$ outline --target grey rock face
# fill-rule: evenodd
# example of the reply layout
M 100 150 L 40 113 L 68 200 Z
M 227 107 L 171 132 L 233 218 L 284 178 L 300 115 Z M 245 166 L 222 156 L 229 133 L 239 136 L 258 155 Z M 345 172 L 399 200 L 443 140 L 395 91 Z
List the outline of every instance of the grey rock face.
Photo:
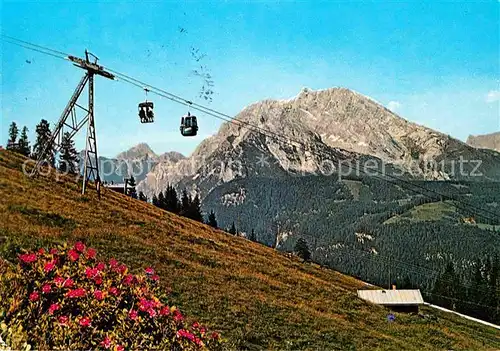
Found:
M 354 160 L 365 154 L 389 163 L 423 179 L 446 179 L 453 178 L 446 169 L 427 167 L 430 163 L 453 160 L 463 157 L 470 159 L 496 158 L 482 150 L 477 150 L 458 140 L 436 131 L 405 120 L 368 97 L 344 88 L 333 88 L 319 91 L 304 89 L 295 98 L 288 100 L 265 100 L 246 107 L 236 116 L 234 123 L 223 123 L 217 134 L 204 140 L 189 157 L 177 160 L 162 160 L 137 187 L 149 196 L 163 190 L 168 183 L 189 188 L 193 191 L 208 192 L 218 185 L 235 179 L 257 175 L 280 176 L 284 173 L 312 174 L 319 171 L 324 165 L 325 160 L 339 161 L 348 159 Z
M 476 148 L 489 149 L 494 150 L 500 152 L 500 131 L 492 134 L 473 136 L 475 135 L 470 135 L 467 140 L 467 144 L 468 144 Z

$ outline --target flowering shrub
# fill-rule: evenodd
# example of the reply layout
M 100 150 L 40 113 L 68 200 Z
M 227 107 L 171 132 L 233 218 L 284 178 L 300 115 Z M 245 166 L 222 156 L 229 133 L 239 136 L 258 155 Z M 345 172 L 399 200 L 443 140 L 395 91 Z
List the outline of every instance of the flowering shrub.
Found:
M 156 349 L 161 350 L 219 350 L 222 344 L 218 333 L 211 333 L 197 323 L 188 326 L 179 309 L 168 304 L 167 296 L 160 289 L 158 276 L 152 267 L 146 268 L 143 274 L 136 275 L 128 273 L 128 268 L 114 259 L 102 263 L 98 260 L 95 250 L 78 241 L 71 249 L 64 247 L 47 251 L 42 248 L 37 251 L 19 255 L 19 264 L 11 269 L 0 261 L 0 336 L 13 349 L 25 348 L 48 349 L 111 350 L 115 351 Z

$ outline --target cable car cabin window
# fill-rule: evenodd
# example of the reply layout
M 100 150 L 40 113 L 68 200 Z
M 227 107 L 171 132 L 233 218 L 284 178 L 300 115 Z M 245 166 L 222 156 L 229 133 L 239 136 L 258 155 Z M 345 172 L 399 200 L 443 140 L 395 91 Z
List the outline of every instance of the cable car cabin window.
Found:
M 139 115 L 141 123 L 153 123 L 154 121 L 154 113 L 153 109 L 154 107 L 153 102 L 149 102 L 147 101 L 145 102 L 139 103 L 138 110 L 139 108 Z
M 180 130 L 182 135 L 185 136 L 193 136 L 197 135 L 198 128 L 197 123 L 196 117 L 188 115 L 181 118 L 181 123 Z

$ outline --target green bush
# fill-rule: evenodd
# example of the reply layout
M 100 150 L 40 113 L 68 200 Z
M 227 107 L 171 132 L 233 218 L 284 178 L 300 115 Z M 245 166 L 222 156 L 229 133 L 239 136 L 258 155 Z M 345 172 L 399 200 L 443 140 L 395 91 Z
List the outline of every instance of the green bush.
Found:
M 223 346 L 218 333 L 210 333 L 197 323 L 188 326 L 181 312 L 174 306 L 169 306 L 167 296 L 160 288 L 159 279 L 152 268 L 147 268 L 144 274 L 136 275 L 130 274 L 127 267 L 113 259 L 106 263 L 97 261 L 95 250 L 78 241 L 72 248 L 60 247 L 47 251 L 42 248 L 35 252 L 19 254 L 19 264 L 14 266 L 4 261 L 0 261 L 0 336 L 12 349 L 74 349 L 83 350 L 96 349 L 120 351 L 145 349 L 172 350 L 219 350 Z

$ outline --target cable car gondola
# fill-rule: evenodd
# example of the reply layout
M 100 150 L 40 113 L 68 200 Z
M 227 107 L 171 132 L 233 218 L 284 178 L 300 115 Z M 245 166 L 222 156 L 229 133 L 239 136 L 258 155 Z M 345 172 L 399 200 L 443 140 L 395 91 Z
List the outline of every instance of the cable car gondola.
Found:
M 145 88 L 144 89 L 146 93 L 146 98 L 145 102 L 142 102 L 138 104 L 139 115 L 141 123 L 153 123 L 154 121 L 154 112 L 153 110 L 154 106 L 153 102 L 149 101 L 147 101 L 147 94 L 149 90 L 149 89 Z
M 139 115 L 141 123 L 153 123 L 154 121 L 154 114 L 153 110 L 154 106 L 153 102 L 150 102 L 147 101 L 139 103 L 138 107 L 139 111 Z
M 189 112 L 184 116 L 181 119 L 180 131 L 183 136 L 196 136 L 197 134 L 198 129 L 197 120 L 196 116 L 191 116 Z

